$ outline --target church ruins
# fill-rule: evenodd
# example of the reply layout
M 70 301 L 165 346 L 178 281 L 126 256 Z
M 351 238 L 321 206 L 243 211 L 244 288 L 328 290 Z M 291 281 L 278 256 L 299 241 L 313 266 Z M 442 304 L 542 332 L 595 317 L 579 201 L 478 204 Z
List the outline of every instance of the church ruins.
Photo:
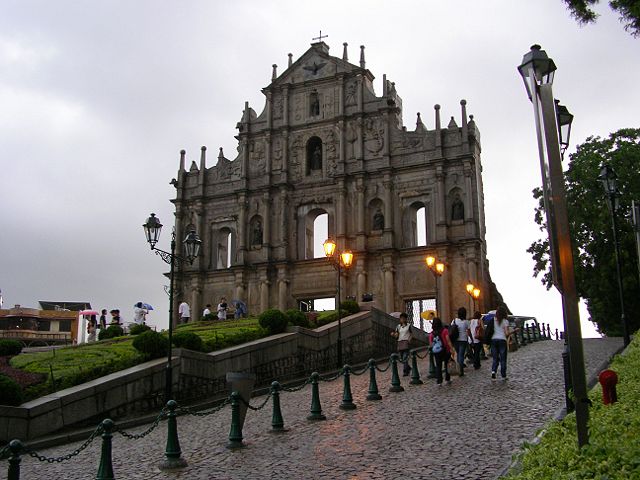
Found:
M 336 296 L 336 271 L 316 247 L 326 239 L 320 237 L 318 218 L 325 218 L 328 236 L 335 240 L 339 250 L 349 249 L 354 253 L 353 267 L 342 270 L 342 299 L 353 297 L 359 300 L 371 294 L 378 307 L 388 312 L 433 308 L 436 291 L 442 317 L 450 320 L 459 306 L 473 306 L 464 286 L 470 281 L 482 290 L 477 306 L 480 310 L 492 308 L 501 299 L 490 278 L 486 251 L 480 137 L 473 115 L 467 115 L 465 99 L 460 101 L 461 116 L 442 125 L 439 105 L 434 105 L 435 127 L 428 130 L 418 112 L 415 128 L 407 129 L 402 120 L 402 102 L 394 83 L 383 77 L 381 96 L 374 93 L 372 73 L 366 68 L 364 45 L 357 65 L 349 62 L 346 42 L 341 59 L 330 55 L 328 45 L 320 39 L 295 62 L 289 53 L 288 68 L 279 75 L 274 64 L 271 83 L 262 90 L 267 101 L 260 115 L 246 103 L 237 127 L 238 153 L 234 160 L 227 159 L 220 147 L 216 165 L 207 167 L 205 146 L 197 163 L 193 161 L 187 171 L 185 153 L 181 152 L 175 199 L 177 237 L 183 239 L 190 230 L 196 230 L 202 239 L 202 255 L 191 265 L 183 265 L 176 276 L 176 294 L 191 304 L 194 313 L 223 296 L 244 301 L 252 314 L 271 308 L 285 310 L 311 304 L 311 300 Z M 438 284 L 424 263 L 427 255 L 435 256 L 447 266 Z

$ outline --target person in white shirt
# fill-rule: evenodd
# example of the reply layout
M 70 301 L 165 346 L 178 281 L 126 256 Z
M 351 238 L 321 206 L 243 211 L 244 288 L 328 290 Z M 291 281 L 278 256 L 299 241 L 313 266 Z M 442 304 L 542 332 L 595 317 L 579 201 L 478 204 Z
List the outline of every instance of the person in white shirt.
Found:
M 409 345 L 412 338 L 411 327 L 408 323 L 408 315 L 404 312 L 400 314 L 399 320 L 400 322 L 395 331 L 390 334 L 397 339 L 397 348 L 400 355 L 400 359 L 403 364 L 403 376 L 408 376 L 411 370 L 408 362 L 409 354 Z
M 182 301 L 179 306 L 178 311 L 179 315 L 180 323 L 188 323 L 188 322 L 190 318 L 190 308 L 187 302 L 183 301 Z
M 484 323 L 480 320 L 481 316 L 480 311 L 475 311 L 472 319 L 470 322 L 470 338 L 469 340 L 473 355 L 473 363 L 474 369 L 479 369 L 481 366 L 481 354 L 483 350 Z
M 137 302 L 134 308 L 134 314 L 133 319 L 135 324 L 141 325 L 145 323 L 146 314 L 148 313 L 146 309 L 143 308 L 143 303 L 141 302 Z
M 466 351 L 468 344 L 470 322 L 466 318 L 466 307 L 460 307 L 457 312 L 458 316 L 452 321 L 452 325 L 456 325 L 458 329 L 458 335 L 455 339 L 454 345 L 455 345 L 457 361 L 460 367 L 460 377 L 464 376 L 464 371 L 465 363 L 464 363 Z
M 226 320 L 227 311 L 228 307 L 227 301 L 225 297 L 221 297 L 220 302 L 217 307 L 218 319 L 221 320 Z
M 500 372 L 503 380 L 507 380 L 507 340 L 510 334 L 509 322 L 507 318 L 507 310 L 503 307 L 498 307 L 492 324 L 487 327 L 487 335 L 491 334 L 491 339 L 493 359 L 491 379 L 495 379 L 498 365 L 500 365 Z
M 211 304 L 207 304 L 203 312 L 202 316 L 205 317 L 211 314 Z

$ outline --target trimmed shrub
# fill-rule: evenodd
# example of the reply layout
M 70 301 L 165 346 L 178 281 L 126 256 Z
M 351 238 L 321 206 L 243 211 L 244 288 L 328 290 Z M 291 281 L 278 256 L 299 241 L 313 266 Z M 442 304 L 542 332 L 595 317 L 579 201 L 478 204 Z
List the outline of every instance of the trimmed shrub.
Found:
M 4 375 L 0 375 L 0 405 L 15 406 L 19 405 L 23 402 L 23 397 L 21 389 L 18 383 L 12 379 Z
M 218 318 L 216 314 L 210 313 L 206 315 L 204 315 L 201 319 L 201 321 L 213 321 L 218 320 Z
M 340 306 L 341 310 L 342 317 L 354 314 L 360 312 L 360 308 L 358 304 L 355 300 L 348 300 L 341 302 Z
M 12 356 L 20 354 L 23 348 L 21 343 L 14 340 L 4 339 L 0 341 L 0 356 Z
M 132 343 L 134 348 L 144 354 L 148 359 L 158 358 L 167 355 L 169 344 L 168 339 L 163 335 L 161 333 L 150 330 L 137 336 Z
M 195 333 L 186 331 L 182 332 L 179 332 L 173 335 L 172 340 L 173 344 L 177 347 L 192 350 L 198 351 L 202 351 L 203 347 L 203 343 L 202 338 Z
M 290 309 L 285 312 L 285 316 L 287 317 L 288 322 L 295 326 L 299 326 L 309 328 L 310 324 L 309 320 L 306 315 L 302 312 L 296 309 Z
M 260 314 L 259 318 L 259 322 L 260 326 L 266 329 L 271 334 L 275 334 L 284 332 L 287 326 L 288 320 L 284 313 L 277 309 L 268 309 Z
M 105 329 L 101 329 L 98 336 L 98 340 L 102 340 L 107 339 L 118 337 L 124 335 L 124 331 L 122 327 L 118 325 L 110 325 Z
M 132 335 L 138 335 L 147 331 L 151 330 L 151 327 L 148 326 L 144 324 L 134 324 L 136 325 L 132 325 L 129 329 L 129 334 Z
M 319 313 L 316 319 L 316 327 L 320 327 L 332 322 L 336 321 L 338 318 L 337 311 L 325 311 Z M 344 316 L 344 313 L 341 315 Z

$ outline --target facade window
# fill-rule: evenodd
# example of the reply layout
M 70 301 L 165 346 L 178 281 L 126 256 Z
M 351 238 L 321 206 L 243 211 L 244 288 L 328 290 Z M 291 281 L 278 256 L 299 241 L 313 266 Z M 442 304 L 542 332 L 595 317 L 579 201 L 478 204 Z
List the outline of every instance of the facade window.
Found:
M 71 328 L 72 322 L 71 320 L 60 320 L 59 325 L 59 331 L 62 332 L 71 332 Z
M 308 213 L 305 219 L 304 256 L 305 259 L 321 258 L 325 256 L 323 245 L 324 241 L 328 238 L 328 213 L 322 209 L 315 209 Z
M 314 136 L 309 139 L 307 143 L 306 153 L 307 159 L 307 175 L 314 171 L 321 171 L 323 167 L 323 153 L 322 142 L 320 138 Z
M 415 235 L 416 241 L 416 246 L 427 246 L 426 231 L 426 208 L 423 206 L 416 211 L 416 221 L 415 219 L 416 231 Z
M 40 331 L 50 331 L 51 329 L 51 325 L 49 320 L 38 320 L 38 326 L 37 330 Z

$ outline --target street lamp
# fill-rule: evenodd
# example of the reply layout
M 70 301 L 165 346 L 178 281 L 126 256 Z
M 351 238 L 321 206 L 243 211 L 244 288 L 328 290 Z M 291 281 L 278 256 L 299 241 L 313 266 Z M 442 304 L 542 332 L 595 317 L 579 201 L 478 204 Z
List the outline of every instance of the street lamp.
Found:
M 472 300 L 472 305 L 474 313 L 476 309 L 476 300 L 480 297 L 481 291 L 480 289 L 470 282 L 469 281 L 466 285 L 466 292 L 468 293 Z
M 524 82 L 528 97 L 533 105 L 542 180 L 543 197 L 547 220 L 553 283 L 562 296 L 563 314 L 566 335 L 568 339 L 568 355 L 563 355 L 563 359 L 568 356 L 570 362 L 565 362 L 565 397 L 568 411 L 572 407 L 569 391 L 572 387 L 575 404 L 578 443 L 579 448 L 588 443 L 588 432 L 589 400 L 587 394 L 583 350 L 573 256 L 567 210 L 564 176 L 561 163 L 562 159 L 561 145 L 567 148 L 572 117 L 554 101 L 552 86 L 556 65 L 538 45 L 533 45 L 523 58 L 518 70 Z
M 436 316 L 441 316 L 438 303 L 438 280 L 443 274 L 445 270 L 445 264 L 437 261 L 436 257 L 432 256 L 427 256 L 425 259 L 425 263 L 434 276 L 435 282 L 435 304 Z
M 342 358 L 342 343 L 341 320 L 341 308 L 340 304 L 341 296 L 341 268 L 348 268 L 352 265 L 354 256 L 350 250 L 345 250 L 337 254 L 337 245 L 332 239 L 328 239 L 324 242 L 323 246 L 327 258 L 337 271 L 337 296 L 336 303 L 337 307 L 338 323 L 337 356 L 337 368 L 339 369 L 343 367 Z
M 162 225 L 153 212 L 143 226 L 146 238 L 152 250 L 166 262 L 170 267 L 169 303 L 168 354 L 166 368 L 165 393 L 165 401 L 172 400 L 172 344 L 173 322 L 173 295 L 175 264 L 187 260 L 191 265 L 200 252 L 201 241 L 195 231 L 190 231 L 182 242 L 185 250 L 185 256 L 176 255 L 176 240 L 175 227 L 172 231 L 171 242 L 171 251 L 167 252 L 157 248 L 155 246 L 159 240 Z
M 602 164 L 598 178 L 602 183 L 605 193 L 607 196 L 607 201 L 612 221 L 613 240 L 615 249 L 616 269 L 618 286 L 619 300 L 621 315 L 621 321 L 623 329 L 624 343 L 625 348 L 630 342 L 629 326 L 625 314 L 624 300 L 620 258 L 620 248 L 617 229 L 618 230 L 617 216 L 619 191 L 617 185 L 617 175 L 611 166 L 607 164 Z

